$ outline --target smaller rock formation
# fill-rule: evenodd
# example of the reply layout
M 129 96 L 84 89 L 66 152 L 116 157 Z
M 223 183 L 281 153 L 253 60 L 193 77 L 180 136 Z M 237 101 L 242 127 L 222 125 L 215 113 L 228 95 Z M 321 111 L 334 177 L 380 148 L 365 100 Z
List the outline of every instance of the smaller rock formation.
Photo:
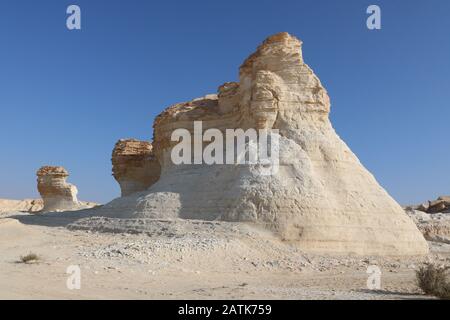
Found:
M 436 200 L 423 203 L 419 205 L 413 206 L 409 206 L 408 209 L 418 210 L 423 212 L 430 213 L 430 214 L 450 212 L 450 196 L 441 196 L 436 199 Z
M 423 234 L 426 240 L 436 242 L 450 244 L 450 196 L 441 196 L 433 201 L 428 201 L 419 205 L 407 206 L 405 210 L 407 213 L 413 220 Z
M 159 163 L 153 154 L 153 148 L 151 143 L 146 141 L 141 141 L 134 139 L 121 139 L 116 144 L 113 151 L 112 156 L 113 175 L 119 184 L 121 189 L 121 196 L 127 196 L 136 192 L 143 191 L 145 190 L 155 183 L 159 179 L 161 169 Z
M 78 209 L 81 205 L 77 199 L 77 187 L 66 182 L 66 180 L 69 175 L 67 171 L 63 167 L 57 166 L 43 166 L 37 172 L 37 176 L 38 190 L 44 202 L 44 206 L 43 211 L 60 211 Z

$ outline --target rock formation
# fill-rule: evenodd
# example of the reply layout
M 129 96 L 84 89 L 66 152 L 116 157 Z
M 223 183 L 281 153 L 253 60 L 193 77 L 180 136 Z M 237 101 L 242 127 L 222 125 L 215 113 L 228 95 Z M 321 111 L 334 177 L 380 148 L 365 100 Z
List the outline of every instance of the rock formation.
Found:
M 413 206 L 408 207 L 408 208 L 421 211 L 428 213 L 433 214 L 437 213 L 450 212 L 450 196 L 439 196 L 436 200 L 427 202 L 419 205 Z
M 133 139 L 120 139 L 115 146 L 112 155 L 113 175 L 121 187 L 121 196 L 127 196 L 133 193 L 145 190 L 155 183 L 159 178 L 161 169 L 159 163 L 154 156 L 152 152 L 152 146 L 150 142 L 140 141 Z
M 69 175 L 67 171 L 62 167 L 56 166 L 43 166 L 37 172 L 37 182 L 38 190 L 44 202 L 44 206 L 43 211 L 59 211 L 72 210 L 80 207 L 81 205 L 77 199 L 77 188 L 73 185 L 66 182 L 66 180 Z
M 315 252 L 346 253 L 384 255 L 419 255 L 428 253 L 428 245 L 414 223 L 362 165 L 357 158 L 335 132 L 329 120 L 330 102 L 328 95 L 318 78 L 303 60 L 300 40 L 286 33 L 279 33 L 268 38 L 244 62 L 239 69 L 239 83 L 229 82 L 219 87 L 217 95 L 210 95 L 191 101 L 173 105 L 160 114 L 154 122 L 153 152 L 161 167 L 161 178 L 144 192 L 114 200 L 103 208 L 106 215 L 118 217 L 170 219 L 174 218 L 252 222 L 260 225 L 278 234 L 282 240 L 292 242 L 306 251 Z M 172 161 L 171 152 L 176 142 L 171 141 L 171 134 L 175 129 L 182 128 L 194 133 L 194 121 L 202 121 L 202 131 L 213 127 L 223 132 L 227 129 L 279 129 L 279 170 L 271 175 L 262 175 L 258 165 L 224 165 L 190 164 L 175 165 Z

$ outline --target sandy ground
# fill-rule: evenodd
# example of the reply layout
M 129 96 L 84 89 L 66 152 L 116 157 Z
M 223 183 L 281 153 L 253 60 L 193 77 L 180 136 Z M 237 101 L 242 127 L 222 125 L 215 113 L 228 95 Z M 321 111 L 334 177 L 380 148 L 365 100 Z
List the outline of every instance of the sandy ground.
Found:
M 178 223 L 159 221 L 133 221 L 135 225 L 148 225 L 136 234 L 122 233 L 128 226 L 119 221 L 109 221 L 110 228 L 98 232 L 90 230 L 85 226 L 99 224 L 105 221 L 93 219 L 67 226 L 69 221 L 23 214 L 3 214 L 0 219 L 0 299 L 7 299 L 421 299 L 425 298 L 417 287 L 415 281 L 415 270 L 422 262 L 431 260 L 446 263 L 450 261 L 450 245 L 431 243 L 432 253 L 427 257 L 382 259 L 375 257 L 337 257 L 313 255 L 304 253 L 293 245 L 280 242 L 269 233 L 241 224 L 192 222 Z M 381 290 L 371 290 L 367 288 L 367 269 L 368 265 L 377 265 L 381 270 Z M 70 265 L 79 266 L 81 271 L 81 289 L 69 290 L 66 284 L 69 275 L 66 271 Z M 37 263 L 20 263 L 20 257 L 31 252 L 41 257 Z

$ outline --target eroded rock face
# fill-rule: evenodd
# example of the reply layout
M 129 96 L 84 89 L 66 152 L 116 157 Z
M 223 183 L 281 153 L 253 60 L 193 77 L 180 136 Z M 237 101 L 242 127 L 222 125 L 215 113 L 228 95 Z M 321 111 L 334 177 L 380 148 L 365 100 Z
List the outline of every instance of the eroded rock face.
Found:
M 257 223 L 278 234 L 283 240 L 298 244 L 305 251 L 317 252 L 369 254 L 380 255 L 419 255 L 428 253 L 427 243 L 415 225 L 402 209 L 377 182 L 335 132 L 329 120 L 330 102 L 327 92 L 316 75 L 303 61 L 300 40 L 286 33 L 280 33 L 266 39 L 253 54 L 246 59 L 240 68 L 239 83 L 230 82 L 220 86 L 217 95 L 212 95 L 171 106 L 157 117 L 154 124 L 154 153 L 161 166 L 161 178 L 142 195 L 118 199 L 105 206 L 109 214 L 123 217 L 150 218 L 177 218 L 211 220 L 243 221 Z M 171 141 L 171 133 L 180 127 L 193 133 L 194 121 L 202 121 L 204 131 L 210 128 L 215 128 L 221 131 L 238 128 L 279 129 L 280 168 L 277 173 L 269 176 L 260 174 L 255 165 L 175 165 L 171 159 L 171 151 L 176 142 Z
M 143 191 L 150 187 L 152 185 L 159 179 L 161 168 L 152 151 L 152 146 L 150 142 L 140 141 L 133 139 L 121 139 L 115 145 L 112 156 L 113 174 L 114 177 L 118 182 L 121 188 L 121 192 L 122 196 L 127 196 L 136 192 Z
M 72 210 L 80 207 L 81 205 L 78 201 L 77 196 L 78 190 L 75 186 L 66 182 L 66 180 L 69 175 L 67 171 L 63 167 L 57 166 L 43 166 L 37 172 L 37 182 L 38 190 L 44 202 L 43 211 L 59 211 Z

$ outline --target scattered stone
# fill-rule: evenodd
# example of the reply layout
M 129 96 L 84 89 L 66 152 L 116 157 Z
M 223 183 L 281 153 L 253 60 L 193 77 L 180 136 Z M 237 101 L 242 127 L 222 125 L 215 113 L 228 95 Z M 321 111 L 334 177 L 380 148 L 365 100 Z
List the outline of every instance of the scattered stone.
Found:
M 417 210 L 424 211 L 422 212 L 427 212 L 429 208 L 429 203 L 422 203 L 424 204 L 420 204 L 417 208 Z
M 446 201 L 442 200 L 437 200 L 429 203 L 429 207 L 427 211 L 429 213 L 437 213 L 445 211 L 447 208 L 447 206 Z
M 427 203 L 423 203 L 415 206 L 410 206 L 404 209 L 412 209 L 421 211 L 432 214 L 439 213 L 450 212 L 450 196 L 439 196 L 436 200 L 432 201 L 428 201 Z

